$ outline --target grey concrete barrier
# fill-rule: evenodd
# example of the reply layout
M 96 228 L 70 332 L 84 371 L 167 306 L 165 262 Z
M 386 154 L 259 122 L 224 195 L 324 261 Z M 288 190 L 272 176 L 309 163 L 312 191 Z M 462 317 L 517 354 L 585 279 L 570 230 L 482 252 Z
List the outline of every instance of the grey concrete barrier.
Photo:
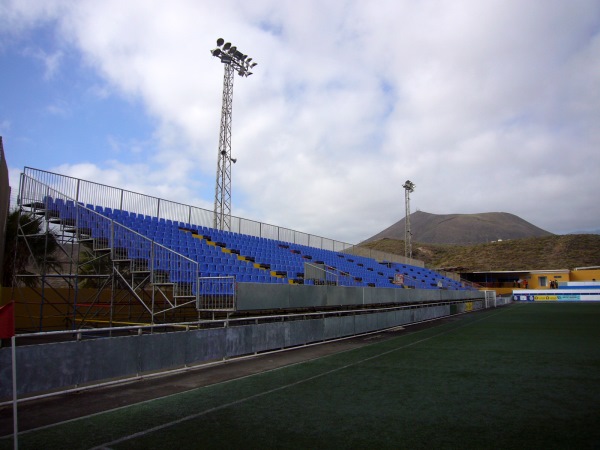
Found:
M 170 369 L 261 352 L 308 344 L 365 333 L 482 308 L 484 302 L 480 299 L 448 305 L 418 305 L 407 308 L 381 311 L 361 311 L 354 314 L 320 315 L 316 318 L 309 316 L 278 322 L 257 323 L 228 327 L 120 337 L 107 337 L 66 342 L 18 346 L 16 353 L 19 396 L 30 395 L 96 383 L 117 378 L 133 377 L 145 373 Z M 12 397 L 11 368 L 11 348 L 0 348 L 0 400 L 5 401 Z

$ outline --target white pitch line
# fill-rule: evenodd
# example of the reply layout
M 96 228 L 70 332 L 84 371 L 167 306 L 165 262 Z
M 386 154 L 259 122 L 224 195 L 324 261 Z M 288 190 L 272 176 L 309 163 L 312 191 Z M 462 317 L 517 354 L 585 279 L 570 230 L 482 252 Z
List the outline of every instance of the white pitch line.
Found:
M 403 349 L 414 346 L 421 343 L 466 327 L 502 313 L 504 309 L 495 313 L 451 329 L 436 334 L 381 353 L 322 373 L 285 385 L 230 402 L 166 423 L 108 442 L 92 448 L 91 450 L 105 450 L 110 446 L 122 443 L 135 438 L 142 437 L 148 434 L 191 420 L 198 418 L 216 411 L 241 404 L 251 400 L 277 392 L 329 375 L 366 362 L 370 361 Z

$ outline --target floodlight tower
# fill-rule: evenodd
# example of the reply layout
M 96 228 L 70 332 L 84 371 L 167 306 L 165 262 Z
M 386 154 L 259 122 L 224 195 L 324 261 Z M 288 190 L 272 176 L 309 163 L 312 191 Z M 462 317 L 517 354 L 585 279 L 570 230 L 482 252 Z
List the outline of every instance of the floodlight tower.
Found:
M 411 242 L 412 235 L 410 225 L 410 193 L 413 192 L 416 185 L 409 180 L 407 180 L 403 186 L 405 190 L 405 256 L 412 259 L 412 240 Z
M 224 66 L 224 74 L 221 117 L 215 192 L 214 217 L 214 228 L 221 230 L 231 230 L 231 165 L 238 160 L 231 157 L 231 128 L 234 72 L 243 77 L 251 75 L 251 70 L 258 64 L 240 51 L 229 42 L 225 43 L 224 39 L 220 38 L 217 41 L 217 48 L 211 50 L 211 54 L 219 59 Z

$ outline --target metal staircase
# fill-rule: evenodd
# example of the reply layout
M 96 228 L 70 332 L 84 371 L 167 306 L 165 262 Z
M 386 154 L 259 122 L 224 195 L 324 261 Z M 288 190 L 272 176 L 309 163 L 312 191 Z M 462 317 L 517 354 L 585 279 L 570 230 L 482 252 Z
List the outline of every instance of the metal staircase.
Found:
M 18 232 L 17 245 L 32 251 L 31 240 L 43 237 L 46 242 L 57 241 L 56 251 L 38 258 L 42 263 L 28 269 L 27 273 L 15 274 L 15 300 L 23 304 L 29 318 L 31 331 L 47 331 L 53 329 L 74 329 L 139 324 L 157 324 L 197 320 L 197 303 L 198 263 L 95 211 L 92 205 L 78 202 L 49 185 L 22 173 L 19 199 L 20 212 L 32 218 L 41 218 L 42 229 L 32 233 L 21 227 Z

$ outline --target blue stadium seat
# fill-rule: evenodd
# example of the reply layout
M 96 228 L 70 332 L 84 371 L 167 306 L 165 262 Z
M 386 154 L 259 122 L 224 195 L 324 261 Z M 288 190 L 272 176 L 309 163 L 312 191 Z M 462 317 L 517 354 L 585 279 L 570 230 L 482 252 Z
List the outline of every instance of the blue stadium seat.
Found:
M 342 284 L 367 285 L 395 288 L 401 287 L 392 283 L 395 274 L 402 273 L 408 286 L 436 289 L 440 279 L 445 289 L 464 289 L 461 284 L 428 269 L 398 263 L 378 262 L 373 259 L 276 240 L 223 231 L 197 225 L 125 211 L 108 207 L 87 205 L 88 208 L 112 218 L 117 222 L 187 257 L 199 262 L 201 275 L 220 276 L 236 276 L 240 282 L 287 283 L 304 273 L 304 263 L 322 263 Z M 108 237 L 110 233 L 110 222 L 103 223 L 92 216 L 78 213 L 77 217 L 82 226 L 90 227 L 93 237 Z M 73 204 L 67 204 L 59 198 L 55 200 L 48 196 L 45 201 L 67 218 L 75 209 Z M 275 277 L 270 275 L 270 271 L 278 271 L 281 276 Z M 255 268 L 254 264 L 261 264 L 266 270 Z M 306 279 L 304 284 L 314 284 L 312 280 Z M 238 260 L 238 253 L 245 258 Z M 193 276 L 185 281 L 193 282 Z M 127 245 L 121 240 L 118 245 Z M 139 255 L 132 249 L 132 255 Z M 165 264 L 157 261 L 158 265 Z

